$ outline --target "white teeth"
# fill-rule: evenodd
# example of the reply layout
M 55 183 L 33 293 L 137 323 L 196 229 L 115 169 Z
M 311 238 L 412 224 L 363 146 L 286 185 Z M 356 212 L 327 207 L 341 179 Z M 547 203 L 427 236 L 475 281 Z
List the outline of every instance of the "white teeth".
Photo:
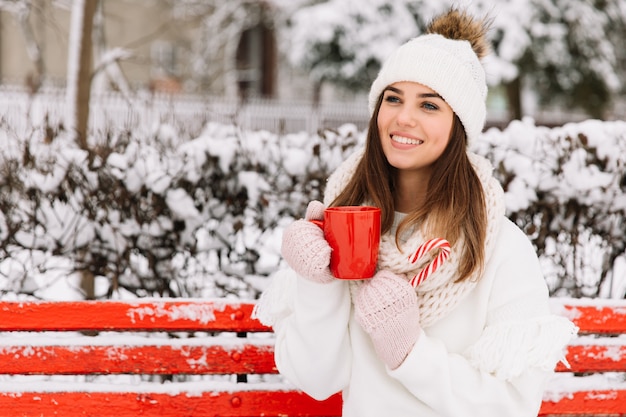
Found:
M 418 145 L 423 143 L 423 141 L 421 140 L 410 139 L 410 138 L 399 136 L 392 136 L 392 140 L 403 144 Z

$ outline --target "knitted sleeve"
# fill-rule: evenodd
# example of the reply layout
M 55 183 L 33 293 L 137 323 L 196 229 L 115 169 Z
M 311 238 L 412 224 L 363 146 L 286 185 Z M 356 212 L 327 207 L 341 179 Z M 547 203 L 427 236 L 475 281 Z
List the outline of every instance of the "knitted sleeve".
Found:
M 293 273 L 287 268 L 276 271 L 270 278 L 270 284 L 261 294 L 255 305 L 252 315 L 252 317 L 259 320 L 262 324 L 272 327 L 279 326 L 277 325 L 294 311 L 295 287 L 296 280 Z
M 272 326 L 276 335 L 275 356 L 277 368 L 290 382 L 314 398 L 323 399 L 346 387 L 350 378 L 351 366 L 351 351 L 348 328 L 352 306 L 350 291 L 350 287 L 346 281 L 337 280 L 327 284 L 319 284 L 300 277 L 292 269 L 288 268 L 274 273 L 270 285 L 262 294 L 253 313 L 263 324 Z M 347 158 L 328 178 L 323 205 L 328 206 L 338 195 L 354 173 L 358 164 L 364 153 L 364 148 L 360 148 Z
M 348 328 L 351 311 L 350 289 L 346 281 L 336 280 L 330 283 L 324 284 L 313 282 L 299 276 L 292 270 L 288 268 L 274 274 L 271 284 L 263 293 L 253 314 L 264 324 L 272 326 L 276 336 L 275 349 L 275 359 L 278 370 L 288 381 L 314 398 L 320 400 L 342 390 L 347 386 L 351 369 L 351 351 Z
M 564 348 L 577 330 L 574 324 L 566 318 L 544 312 L 540 306 L 533 304 L 533 300 L 541 297 L 541 294 L 529 294 L 529 297 L 499 308 L 489 314 L 487 324 L 481 337 L 464 352 L 472 365 L 481 371 L 503 380 L 511 380 L 522 375 L 527 369 L 536 368 L 544 371 L 551 372 L 559 361 L 565 361 L 564 354 Z
M 503 380 L 510 380 L 521 375 L 527 370 L 533 368 L 549 372 L 553 371 L 557 362 L 564 359 L 564 348 L 577 330 L 574 324 L 566 318 L 554 314 L 550 311 L 547 287 L 534 249 L 527 238 L 517 227 L 507 220 L 503 227 L 510 229 L 506 242 L 498 242 L 505 247 L 496 250 L 499 266 L 492 286 L 485 326 L 481 337 L 466 350 L 465 355 L 473 366 L 480 370 Z

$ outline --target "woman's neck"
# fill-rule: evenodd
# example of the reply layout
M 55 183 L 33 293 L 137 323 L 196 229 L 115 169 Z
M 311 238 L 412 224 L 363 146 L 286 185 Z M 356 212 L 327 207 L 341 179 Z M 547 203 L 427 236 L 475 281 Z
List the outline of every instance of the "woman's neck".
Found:
M 408 175 L 400 173 L 397 178 L 394 200 L 395 210 L 402 213 L 408 213 L 415 210 L 423 205 L 425 199 L 428 186 L 428 180 L 422 175 Z

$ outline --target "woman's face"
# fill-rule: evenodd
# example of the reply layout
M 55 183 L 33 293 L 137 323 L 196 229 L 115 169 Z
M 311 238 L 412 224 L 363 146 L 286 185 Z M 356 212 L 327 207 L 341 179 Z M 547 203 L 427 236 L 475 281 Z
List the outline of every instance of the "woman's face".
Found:
M 384 89 L 382 102 L 378 114 L 377 122 L 383 151 L 390 165 L 401 171 L 420 171 L 427 170 L 441 156 L 449 141 L 453 122 L 453 112 L 450 106 L 433 90 L 423 85 L 413 82 L 397 82 Z

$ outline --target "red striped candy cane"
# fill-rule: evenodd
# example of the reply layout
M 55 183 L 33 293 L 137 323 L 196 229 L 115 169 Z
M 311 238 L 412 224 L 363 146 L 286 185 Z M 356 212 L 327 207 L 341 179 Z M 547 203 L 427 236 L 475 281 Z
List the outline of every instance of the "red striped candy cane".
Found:
M 447 240 L 440 238 L 434 238 L 423 243 L 416 251 L 413 255 L 409 256 L 409 260 L 411 263 L 415 263 L 421 259 L 425 254 L 434 249 L 440 249 L 439 253 L 435 259 L 410 280 L 410 284 L 414 287 L 416 287 L 426 279 L 429 275 L 437 270 L 448 258 L 450 254 L 450 245 Z

